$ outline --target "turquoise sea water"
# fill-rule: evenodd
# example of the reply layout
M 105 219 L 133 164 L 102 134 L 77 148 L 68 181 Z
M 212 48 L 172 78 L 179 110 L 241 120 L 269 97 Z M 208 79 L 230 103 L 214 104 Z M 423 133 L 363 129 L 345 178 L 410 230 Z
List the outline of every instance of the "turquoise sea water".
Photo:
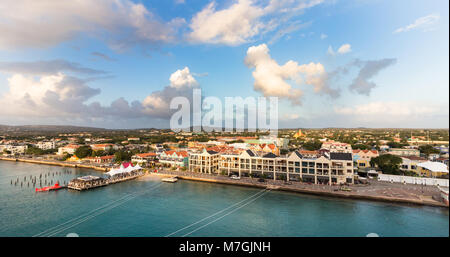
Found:
M 49 178 L 61 181 L 88 174 L 102 175 L 96 171 L 41 165 L 0 161 L 0 236 L 65 236 L 71 233 L 81 236 L 268 236 L 350 236 L 363 237 L 370 233 L 375 233 L 381 236 L 449 236 L 449 209 L 426 207 L 421 207 L 320 197 L 273 191 L 265 192 L 259 189 L 179 180 L 177 183 L 162 183 L 157 179 L 143 179 L 125 182 L 84 192 L 65 190 L 35 194 L 33 187 L 10 185 L 10 181 L 27 176 L 51 172 L 68 171 L 72 174 L 65 173 Z

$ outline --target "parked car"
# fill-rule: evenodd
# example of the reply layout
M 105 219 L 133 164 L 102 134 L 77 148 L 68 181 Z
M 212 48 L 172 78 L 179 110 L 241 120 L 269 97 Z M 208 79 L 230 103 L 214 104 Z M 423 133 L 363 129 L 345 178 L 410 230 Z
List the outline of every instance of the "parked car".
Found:
M 235 175 L 232 175 L 231 178 L 234 179 L 238 180 L 241 178 Z

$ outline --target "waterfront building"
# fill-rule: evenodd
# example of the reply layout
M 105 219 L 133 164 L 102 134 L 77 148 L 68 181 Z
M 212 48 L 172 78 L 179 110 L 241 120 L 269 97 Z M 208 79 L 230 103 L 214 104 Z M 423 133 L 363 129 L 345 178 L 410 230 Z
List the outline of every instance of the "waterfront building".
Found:
M 28 147 L 26 144 L 19 144 L 16 143 L 12 144 L 0 145 L 0 153 L 2 153 L 5 151 L 9 151 L 11 155 L 22 154 L 24 154 Z
M 419 157 L 420 156 L 420 152 L 418 149 L 414 149 L 410 148 L 411 149 L 403 148 L 390 148 L 388 152 L 389 152 L 389 154 L 400 156 L 415 156 Z
M 93 144 L 89 146 L 91 147 L 93 151 L 100 151 L 98 150 L 107 151 L 112 150 L 112 149 L 116 150 L 119 148 L 113 144 L 108 143 L 106 144 Z
M 189 162 L 189 155 L 187 151 L 163 151 L 159 156 L 159 162 L 163 164 L 166 164 L 172 167 L 187 167 Z
M 402 158 L 401 169 L 402 170 L 408 171 L 412 171 L 418 174 L 420 174 L 420 172 L 418 166 L 419 163 L 422 163 L 427 161 L 427 159 L 422 157 L 414 156 L 404 156 L 400 158 Z
M 148 152 L 150 153 L 143 153 L 134 155 L 130 158 L 133 163 L 137 163 L 141 165 L 146 164 L 154 163 L 157 160 L 158 154 L 157 154 L 153 152 Z
M 218 152 L 211 150 L 207 150 L 206 148 L 201 152 L 193 153 L 189 153 L 189 170 L 193 172 L 206 173 L 213 174 L 217 174 L 219 170 L 219 162 L 220 156 Z
M 58 155 L 63 155 L 67 153 L 68 154 L 72 154 L 72 156 L 75 152 L 80 146 L 81 145 L 72 144 L 71 144 L 61 147 L 58 148 Z
M 39 142 L 35 144 L 35 148 L 36 147 L 43 150 L 47 150 L 54 149 L 56 148 L 56 144 L 55 141 L 41 141 L 43 142 Z
M 448 180 L 448 176 L 449 172 L 448 170 L 448 166 L 442 163 L 438 162 L 427 161 L 418 164 L 419 169 L 418 171 L 421 176 L 433 178 L 438 178 L 446 176 Z
M 201 153 L 191 153 L 189 162 L 191 171 L 204 173 L 228 175 L 234 174 L 240 176 L 264 177 L 275 180 L 302 181 L 318 184 L 338 183 L 353 183 L 354 179 L 352 153 L 331 153 L 328 155 L 317 156 L 314 158 L 309 158 L 296 151 L 286 156 L 278 156 L 272 153 L 258 152 L 251 150 L 246 150 L 239 153 L 221 153 L 205 150 Z
M 115 156 L 113 155 L 106 155 L 108 156 L 103 156 L 89 157 L 82 159 L 87 161 L 89 161 L 87 162 L 102 164 L 110 163 L 114 162 L 115 158 Z
M 379 152 L 376 150 L 353 150 L 353 160 L 358 168 L 364 168 L 371 167 L 370 162 L 371 159 L 379 156 Z

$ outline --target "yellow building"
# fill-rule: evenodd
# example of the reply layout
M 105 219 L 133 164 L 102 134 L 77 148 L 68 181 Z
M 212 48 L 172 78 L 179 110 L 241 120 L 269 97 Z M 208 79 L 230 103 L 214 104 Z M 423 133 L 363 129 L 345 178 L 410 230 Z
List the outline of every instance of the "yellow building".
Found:
M 446 175 L 448 175 L 449 171 L 448 170 L 448 166 L 442 163 L 436 162 L 427 161 L 427 162 L 420 163 L 417 165 L 419 174 L 422 176 L 433 178 L 437 178 L 442 177 Z
M 296 138 L 298 138 L 306 136 L 306 135 L 302 133 L 301 129 L 299 129 L 298 132 L 295 133 L 293 137 Z
M 66 161 L 73 162 L 77 162 L 81 160 L 75 155 L 71 156 L 70 158 L 66 159 Z

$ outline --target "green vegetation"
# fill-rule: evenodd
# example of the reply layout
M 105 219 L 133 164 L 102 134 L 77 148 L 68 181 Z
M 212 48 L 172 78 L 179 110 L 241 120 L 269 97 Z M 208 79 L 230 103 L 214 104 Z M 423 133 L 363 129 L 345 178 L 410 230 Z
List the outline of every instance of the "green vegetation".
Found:
M 86 157 L 91 156 L 93 151 L 90 146 L 82 146 L 78 148 L 77 148 L 75 152 L 75 155 L 79 158 L 81 159 Z
M 402 159 L 399 157 L 394 155 L 388 154 L 383 154 L 378 157 L 374 158 L 371 159 L 370 164 L 372 166 L 378 166 L 382 171 L 385 174 L 402 175 L 403 173 L 400 169 L 400 164 L 402 163 Z
M 70 158 L 71 156 L 72 158 L 72 155 L 67 153 L 63 156 L 62 160 L 64 161 Z
M 317 141 L 312 141 L 304 143 L 302 146 L 305 150 L 311 150 L 309 151 L 318 150 L 320 149 L 322 144 L 321 142 L 316 140 Z
M 133 153 L 128 151 L 118 151 L 114 153 L 115 157 L 116 162 L 117 162 L 121 163 L 119 162 L 130 161 L 131 159 L 131 155 L 132 157 Z
M 57 151 L 57 149 L 42 150 L 42 149 L 36 147 L 30 146 L 29 146 L 25 152 L 26 154 L 35 155 L 40 155 L 49 154 L 53 153 Z
M 439 153 L 440 153 L 440 150 L 433 148 L 433 146 L 431 145 L 422 145 L 424 146 L 419 146 L 419 151 L 424 154 L 428 157 L 430 154 Z
M 357 150 L 355 149 L 364 150 L 369 150 L 372 148 L 367 145 L 363 144 L 354 144 L 353 146 L 352 144 L 352 149 Z

